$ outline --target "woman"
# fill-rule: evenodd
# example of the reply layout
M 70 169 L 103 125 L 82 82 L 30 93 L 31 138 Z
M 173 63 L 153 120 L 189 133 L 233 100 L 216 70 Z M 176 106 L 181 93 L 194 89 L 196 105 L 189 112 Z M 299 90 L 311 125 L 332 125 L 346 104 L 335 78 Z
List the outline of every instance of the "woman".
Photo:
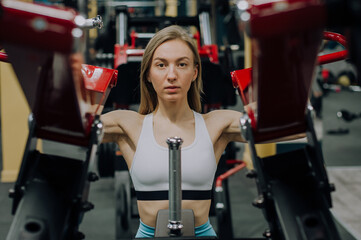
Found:
M 195 42 L 180 26 L 170 26 L 158 32 L 150 41 L 146 47 L 141 65 L 140 83 L 141 97 L 139 112 L 119 110 L 102 115 L 105 132 L 103 142 L 113 141 L 117 143 L 127 163 L 137 195 L 137 201 L 140 218 L 140 226 L 135 238 L 144 237 L 153 237 L 156 218 L 158 210 L 168 208 L 167 194 L 168 186 L 168 148 L 166 138 L 177 136 L 183 138 L 182 151 L 182 188 L 183 192 L 182 209 L 193 209 L 195 217 L 195 230 L 196 236 L 217 236 L 209 222 L 208 216 L 211 203 L 211 191 L 217 164 L 228 143 L 232 141 L 245 141 L 241 136 L 239 124 L 241 113 L 229 110 L 217 110 L 204 114 L 200 114 L 201 106 L 202 81 L 201 76 L 201 63 Z

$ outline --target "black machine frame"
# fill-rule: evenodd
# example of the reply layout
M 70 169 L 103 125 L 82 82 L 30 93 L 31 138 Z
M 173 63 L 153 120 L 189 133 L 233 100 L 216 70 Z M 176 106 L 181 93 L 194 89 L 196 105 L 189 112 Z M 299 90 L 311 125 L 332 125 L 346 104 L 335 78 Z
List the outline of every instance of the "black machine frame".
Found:
M 15 216 L 7 236 L 7 240 L 19 239 L 50 240 L 64 239 L 75 240 L 84 238 L 84 234 L 78 231 L 84 212 L 91 210 L 94 207 L 92 203 L 88 202 L 88 197 L 90 182 L 96 181 L 99 177 L 93 172 L 89 171 L 90 166 L 94 163 L 98 146 L 101 139 L 102 131 L 102 124 L 98 117 L 93 123 L 88 147 L 76 146 L 78 153 L 78 158 L 71 158 L 62 156 L 58 153 L 53 154 L 49 153 L 40 153 L 36 148 L 37 139 L 36 134 L 36 123 L 32 113 L 29 117 L 29 133 L 20 170 L 14 189 L 10 190 L 10 196 L 13 200 L 12 212 Z M 75 147 L 72 145 L 65 145 L 70 148 Z M 52 142 L 56 145 L 62 143 Z
M 316 135 L 312 118 L 312 107 L 309 107 L 305 115 L 307 142 L 304 148 L 291 151 L 264 158 L 258 157 L 252 133 L 251 124 L 251 120 L 245 112 L 240 121 L 243 135 L 249 144 L 251 155 L 255 170 L 254 175 L 257 185 L 259 195 L 252 204 L 262 209 L 265 217 L 269 225 L 270 229 L 264 233 L 265 237 L 271 239 L 289 240 L 294 239 L 325 239 L 335 240 L 341 239 L 337 230 L 335 223 L 329 210 L 332 206 L 331 197 L 330 193 L 335 190 L 333 184 L 329 183 L 324 163 L 321 147 Z

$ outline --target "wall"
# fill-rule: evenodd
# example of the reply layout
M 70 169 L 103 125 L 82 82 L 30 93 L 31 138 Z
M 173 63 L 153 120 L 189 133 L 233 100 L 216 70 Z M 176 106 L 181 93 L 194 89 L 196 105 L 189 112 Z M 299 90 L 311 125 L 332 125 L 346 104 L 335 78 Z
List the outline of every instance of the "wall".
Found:
M 23 155 L 25 145 L 28 133 L 28 125 L 27 120 L 30 112 L 28 104 L 19 84 L 12 68 L 11 64 L 0 62 L 0 94 L 1 116 L 1 127 L 2 157 L 2 169 L 0 179 L 3 182 L 12 182 L 16 180 Z

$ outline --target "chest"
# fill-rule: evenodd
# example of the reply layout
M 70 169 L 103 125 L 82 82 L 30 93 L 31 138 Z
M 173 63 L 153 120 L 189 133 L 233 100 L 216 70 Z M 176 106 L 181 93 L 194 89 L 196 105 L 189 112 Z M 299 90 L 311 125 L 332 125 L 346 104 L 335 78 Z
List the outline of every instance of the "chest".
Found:
M 165 124 L 153 122 L 153 127 L 152 129 L 154 138 L 157 144 L 164 147 L 168 147 L 166 140 L 171 137 L 180 137 L 183 141 L 182 147 L 185 147 L 190 145 L 194 142 L 196 135 L 195 125 L 195 121 L 190 121 L 190 122 L 179 125 L 173 124 Z
M 132 167 L 130 171 L 134 185 L 137 191 L 151 191 L 167 190 L 169 185 L 169 153 L 168 148 L 159 145 L 150 139 L 142 139 L 145 141 L 141 143 L 142 149 L 138 149 L 134 158 Z M 182 189 L 189 190 L 207 190 L 211 189 L 216 168 L 216 161 L 211 142 L 206 138 L 202 139 L 196 139 L 195 142 L 188 146 L 182 147 L 181 154 Z

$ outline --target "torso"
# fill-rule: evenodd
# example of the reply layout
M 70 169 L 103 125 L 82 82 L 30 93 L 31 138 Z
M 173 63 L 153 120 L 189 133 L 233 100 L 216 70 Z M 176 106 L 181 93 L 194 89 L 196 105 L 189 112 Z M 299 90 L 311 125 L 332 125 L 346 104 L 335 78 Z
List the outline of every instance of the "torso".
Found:
M 130 114 L 136 115 L 136 119 L 133 115 L 127 119 L 133 119 L 122 126 L 126 132 L 125 137 L 118 140 L 118 144 L 123 155 L 127 163 L 129 170 L 131 166 L 134 156 L 145 116 L 145 115 L 133 112 Z M 218 160 L 219 160 L 225 148 L 228 143 L 221 136 L 223 128 L 224 127 L 217 117 L 215 117 L 217 111 L 216 111 L 205 114 L 202 114 L 210 137 L 213 144 L 214 154 L 218 165 Z M 164 139 L 170 136 L 180 136 L 180 132 L 181 133 L 183 141 L 182 147 L 185 147 L 191 144 L 194 140 L 194 119 L 189 125 L 185 124 L 183 128 L 178 128 L 176 127 L 172 128 L 168 126 L 166 129 L 155 126 L 154 129 L 162 129 L 165 131 L 159 133 L 155 132 L 154 136 L 158 144 L 165 147 L 168 147 Z
M 165 125 L 165 123 L 154 121 L 153 124 L 154 137 L 158 145 L 164 147 L 168 147 L 164 139 L 170 136 L 182 136 L 183 141 L 182 148 L 185 148 L 193 143 L 195 139 L 195 122 L 194 118 L 185 122 L 182 126 L 177 125 L 167 124 L 167 128 L 160 127 Z M 145 116 L 137 113 L 137 120 L 133 120 L 123 127 L 127 137 L 120 139 L 118 142 L 120 149 L 127 163 L 129 169 L 131 169 L 132 164 L 141 132 L 143 123 Z M 228 142 L 224 141 L 221 137 L 223 126 L 210 114 L 202 115 L 209 134 L 209 136 L 213 145 L 215 160 L 217 165 L 219 159 L 225 148 Z M 168 200 L 158 200 L 156 201 L 138 201 L 139 215 L 143 222 L 149 226 L 155 226 L 156 217 L 158 210 L 168 208 Z M 182 200 L 182 208 L 189 209 L 193 209 L 195 217 L 195 222 L 196 226 L 204 224 L 208 219 L 211 200 Z

